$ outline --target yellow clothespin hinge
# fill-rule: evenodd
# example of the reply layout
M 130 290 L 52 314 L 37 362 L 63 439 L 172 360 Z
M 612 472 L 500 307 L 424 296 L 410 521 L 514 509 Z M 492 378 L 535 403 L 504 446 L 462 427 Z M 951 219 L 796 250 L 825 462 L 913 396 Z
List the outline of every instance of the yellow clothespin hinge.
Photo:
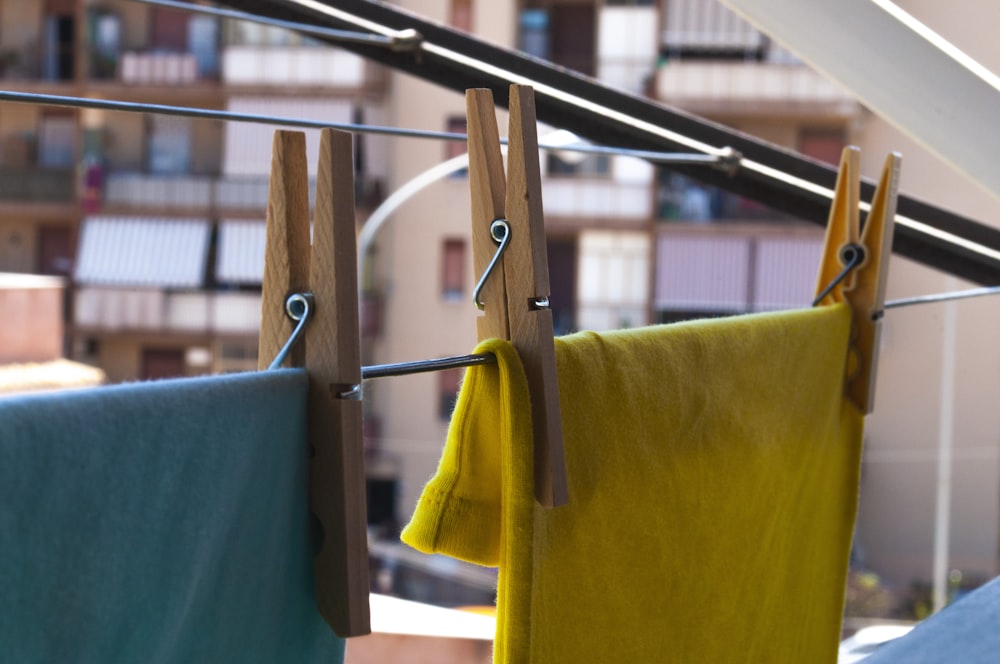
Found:
M 847 397 L 865 414 L 873 411 L 881 325 L 894 227 L 901 156 L 895 152 L 888 154 L 870 206 L 863 232 L 860 231 L 860 149 L 849 145 L 843 151 L 826 233 L 814 305 L 846 302 L 852 310 L 852 333 L 845 391 Z
M 476 274 L 490 274 L 477 287 L 477 306 L 483 306 L 485 314 L 477 320 L 479 339 L 498 338 L 510 340 L 521 358 L 530 391 L 534 440 L 534 481 L 536 501 L 548 508 L 568 503 L 568 488 L 562 440 L 561 416 L 553 336 L 552 314 L 548 307 L 549 281 L 541 196 L 541 183 L 533 89 L 527 86 L 511 85 L 510 92 L 508 146 L 508 168 L 505 176 L 492 92 L 487 88 L 466 91 L 469 144 L 469 168 L 472 209 L 472 242 Z M 497 252 L 498 243 L 505 251 Z

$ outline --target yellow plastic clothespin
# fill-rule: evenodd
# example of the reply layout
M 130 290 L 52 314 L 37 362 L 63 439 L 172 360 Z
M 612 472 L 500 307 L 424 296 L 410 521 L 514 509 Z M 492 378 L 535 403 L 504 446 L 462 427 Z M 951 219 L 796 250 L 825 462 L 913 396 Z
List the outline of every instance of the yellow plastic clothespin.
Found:
M 289 365 L 306 368 L 309 378 L 308 413 L 309 440 L 313 453 L 310 465 L 310 506 L 323 530 L 323 543 L 315 559 L 316 597 L 320 613 L 340 637 L 370 634 L 369 582 L 365 472 L 362 426 L 362 404 L 359 398 L 361 376 L 352 134 L 325 128 L 321 132 L 313 239 L 310 247 L 308 173 L 304 132 L 275 131 L 267 217 L 267 238 L 262 298 L 262 323 L 259 348 L 259 368 L 266 368 L 292 332 L 292 322 L 286 314 L 286 298 L 296 293 L 312 293 L 311 311 L 303 341 L 291 349 Z
M 860 234 L 860 149 L 849 145 L 843 151 L 826 233 L 817 286 L 817 304 L 845 302 L 852 308 L 852 325 L 851 356 L 845 388 L 846 396 L 865 414 L 872 412 L 873 408 L 880 336 L 889 260 L 892 244 L 901 156 L 894 152 L 887 156 L 878 185 L 874 194 L 863 231 Z M 840 276 L 851 263 L 853 268 L 846 271 L 846 276 Z
M 469 170 L 472 207 L 472 241 L 476 274 L 483 274 L 492 262 L 494 266 L 482 289 L 485 315 L 478 319 L 479 339 L 496 338 L 509 339 L 517 350 L 525 370 L 531 398 L 534 439 L 535 497 L 540 504 L 549 508 L 568 503 L 568 489 L 562 440 L 561 417 L 554 347 L 552 314 L 548 307 L 549 281 L 542 208 L 539 158 L 533 90 L 529 86 L 511 85 L 510 92 L 508 146 L 508 171 L 505 177 L 492 91 L 488 89 L 473 89 L 466 92 L 468 127 Z M 494 261 L 501 236 L 490 231 L 497 220 L 506 220 L 510 235 L 509 244 L 499 260 Z

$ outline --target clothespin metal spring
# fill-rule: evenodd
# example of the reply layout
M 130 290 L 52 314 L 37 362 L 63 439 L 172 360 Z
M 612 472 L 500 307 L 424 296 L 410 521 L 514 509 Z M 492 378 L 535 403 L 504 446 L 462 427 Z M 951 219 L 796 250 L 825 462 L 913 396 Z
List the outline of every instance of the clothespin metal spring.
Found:
M 493 272 L 497 264 L 509 245 L 511 240 L 511 232 L 509 223 L 507 219 L 495 219 L 490 226 L 490 235 L 493 240 L 498 246 L 497 250 L 474 288 L 473 299 L 478 310 L 482 311 L 485 307 L 484 303 L 480 300 L 481 293 L 489 277 Z
M 314 297 L 312 293 L 295 293 L 286 298 L 285 309 L 288 317 L 298 322 L 287 340 L 268 367 L 268 370 L 278 369 L 282 365 L 292 349 L 304 333 L 306 326 L 309 321 L 314 305 Z
M 841 272 L 828 283 L 812 302 L 812 306 L 818 306 L 829 294 L 837 286 L 856 268 L 860 266 L 864 263 L 866 256 L 864 248 L 862 245 L 855 243 L 848 243 L 841 247 L 839 255 L 840 260 L 844 267 Z

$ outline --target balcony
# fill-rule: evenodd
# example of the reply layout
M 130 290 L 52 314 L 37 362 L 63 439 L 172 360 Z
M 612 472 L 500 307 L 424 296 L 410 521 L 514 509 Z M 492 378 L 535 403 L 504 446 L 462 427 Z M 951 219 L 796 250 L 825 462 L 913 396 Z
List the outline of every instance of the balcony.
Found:
M 267 206 L 269 186 L 268 176 L 152 175 L 140 173 L 112 173 L 107 176 L 103 196 L 104 209 L 134 211 L 145 210 L 175 213 L 220 214 L 230 212 L 244 212 L 263 213 Z M 382 199 L 382 188 L 376 177 L 358 179 L 357 199 L 359 207 L 375 207 Z M 311 177 L 309 187 L 310 204 L 314 204 L 315 190 L 315 179 Z M 0 181 L 0 199 L 6 189 L 15 187 Z
M 74 168 L 18 168 L 0 167 L 0 201 L 24 203 L 74 203 L 76 183 Z
M 365 62 L 360 56 L 339 50 L 318 47 L 300 46 L 277 47 L 233 46 L 225 49 L 223 54 L 222 69 L 223 80 L 227 85 L 257 87 L 329 87 L 354 89 L 363 87 L 367 83 Z
M 811 302 L 823 243 L 823 230 L 818 228 L 745 222 L 704 226 L 689 224 L 665 225 L 657 229 L 654 309 L 665 314 L 661 321 L 674 320 L 672 312 L 711 314 L 774 310 L 808 306 Z
M 155 331 L 159 332 L 256 335 L 260 324 L 260 295 L 255 293 L 190 291 L 186 292 L 174 292 L 157 289 L 125 289 L 91 286 L 77 288 L 74 300 L 75 324 L 77 328 L 93 331 L 116 332 Z
M 52 83 L 72 83 L 77 71 L 73 49 L 70 44 L 62 43 L 51 46 L 44 46 L 34 42 L 19 48 L 6 49 L 0 48 L 0 80 L 7 81 L 43 82 Z
M 199 80 L 198 64 L 195 55 L 188 53 L 133 52 L 125 52 L 121 57 L 118 68 L 118 77 L 121 82 L 131 85 L 170 85 L 194 83 Z
M 131 209 L 142 208 L 177 211 L 203 211 L 209 209 L 214 202 L 215 178 L 207 176 L 180 175 L 176 176 L 156 176 L 125 173 L 125 174 L 108 174 L 104 193 L 104 205 Z
M 710 115 L 770 113 L 779 112 L 805 117 L 814 116 L 852 117 L 862 110 L 857 101 L 847 93 L 804 65 L 749 61 L 720 61 L 674 60 L 660 67 L 655 78 L 655 91 L 657 99 L 693 112 Z
M 651 184 L 623 182 L 612 179 L 547 177 L 543 182 L 544 210 L 547 216 L 563 217 L 578 220 L 612 219 L 645 223 L 653 214 Z

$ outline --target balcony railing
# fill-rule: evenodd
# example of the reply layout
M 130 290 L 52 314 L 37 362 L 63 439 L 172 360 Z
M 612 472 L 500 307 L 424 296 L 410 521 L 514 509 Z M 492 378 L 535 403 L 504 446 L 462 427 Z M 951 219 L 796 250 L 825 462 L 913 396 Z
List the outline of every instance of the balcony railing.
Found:
M 135 85 L 158 85 L 192 83 L 199 79 L 197 59 L 192 53 L 127 52 L 121 56 L 118 69 L 119 78 L 123 83 Z
M 67 82 L 72 81 L 76 72 L 75 59 L 71 44 L 58 44 L 52 47 L 35 43 L 20 48 L 6 49 L 0 45 L 0 80 Z
M 801 109 L 805 113 L 811 109 L 842 116 L 854 114 L 861 109 L 854 98 L 816 72 L 803 65 L 737 61 L 733 62 L 717 61 L 673 60 L 660 67 L 655 80 L 657 97 L 672 104 L 697 110 L 699 104 L 717 106 L 719 110 L 739 111 L 741 106 L 748 109 L 759 108 L 765 104 L 780 104 L 787 110 Z
M 0 167 L 0 201 L 60 203 L 72 203 L 75 199 L 75 173 L 73 169 L 66 169 L 10 168 Z
M 363 59 L 355 54 L 326 48 L 302 46 L 277 47 L 233 46 L 225 49 L 223 55 L 223 80 L 230 85 L 267 86 L 328 86 L 350 88 L 362 87 L 366 82 L 366 67 Z
M 75 294 L 75 325 L 80 328 L 105 331 L 142 331 L 153 330 L 167 332 L 246 334 L 257 334 L 260 321 L 260 295 L 255 293 L 196 292 L 172 292 L 156 289 L 128 289 L 87 286 L 78 288 Z
M 578 218 L 599 218 L 648 219 L 652 214 L 651 183 L 623 183 L 612 179 L 572 178 L 548 177 L 543 182 L 545 214 Z
M 152 175 L 140 173 L 111 173 L 106 176 L 102 200 L 104 208 L 150 209 L 181 212 L 230 211 L 246 210 L 253 211 L 264 210 L 267 206 L 269 182 L 267 176 Z M 383 188 L 377 177 L 357 178 L 356 202 L 361 207 L 375 207 L 382 201 Z M 9 188 L 18 193 L 18 185 L 0 182 L 0 193 Z M 309 186 L 310 203 L 314 204 L 315 180 L 311 178 Z M 72 182 L 70 182 L 70 195 L 72 195 Z M 72 178 L 72 171 L 67 175 Z
M 183 210 L 188 209 L 207 209 L 213 204 L 215 183 L 215 178 L 204 176 L 152 176 L 141 174 L 112 174 L 107 177 L 104 195 L 105 204 L 127 207 L 147 207 Z

